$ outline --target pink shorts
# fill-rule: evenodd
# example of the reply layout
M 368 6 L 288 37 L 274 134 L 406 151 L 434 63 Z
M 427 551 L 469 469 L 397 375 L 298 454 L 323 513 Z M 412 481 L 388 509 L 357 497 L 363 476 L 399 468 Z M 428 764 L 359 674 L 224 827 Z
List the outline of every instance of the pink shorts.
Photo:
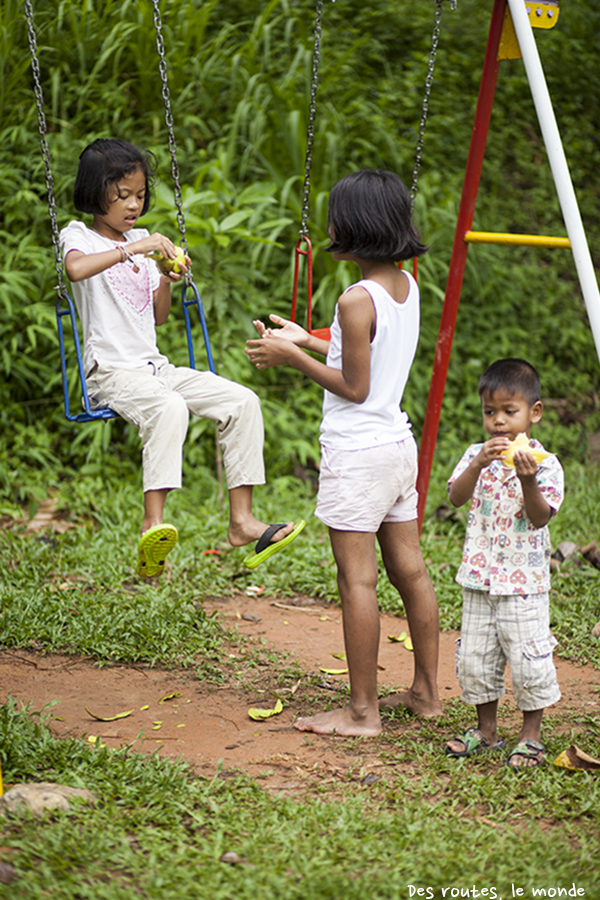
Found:
M 406 522 L 416 519 L 418 496 L 416 488 L 417 468 L 417 449 L 415 439 L 411 436 L 400 442 L 386 444 L 359 450 L 336 450 L 322 446 L 322 451 L 317 504 L 315 515 L 329 527 L 337 530 L 376 533 L 383 523 Z

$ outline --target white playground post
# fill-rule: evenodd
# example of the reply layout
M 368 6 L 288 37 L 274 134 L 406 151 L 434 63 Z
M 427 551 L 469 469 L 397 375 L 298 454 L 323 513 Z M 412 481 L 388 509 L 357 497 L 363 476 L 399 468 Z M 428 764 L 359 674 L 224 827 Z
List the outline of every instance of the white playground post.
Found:
M 600 360 L 600 294 L 593 264 L 569 171 L 545 78 L 524 0 L 508 0 L 514 26 L 554 179 L 564 220 L 571 246 L 582 292 L 597 352 Z

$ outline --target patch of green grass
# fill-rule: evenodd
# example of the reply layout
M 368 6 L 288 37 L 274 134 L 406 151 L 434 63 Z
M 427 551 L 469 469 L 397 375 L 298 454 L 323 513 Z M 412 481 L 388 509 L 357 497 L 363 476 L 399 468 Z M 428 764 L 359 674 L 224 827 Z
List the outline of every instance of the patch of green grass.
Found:
M 132 580 L 129 566 L 125 564 L 125 554 L 134 555 L 134 542 L 119 539 L 119 531 L 84 526 L 55 537 L 23 536 L 14 530 L 0 532 L 0 564 L 2 568 L 2 613 L 0 619 L 0 644 L 92 655 L 100 660 L 187 664 L 200 654 L 209 658 L 218 652 L 222 635 L 215 618 L 207 615 L 198 601 L 192 581 L 181 584 L 166 580 L 160 584 Z
M 444 758 L 439 741 L 448 723 L 420 724 L 416 733 L 397 736 L 397 773 L 366 788 L 358 780 L 341 787 L 332 800 L 324 792 L 300 801 L 266 794 L 247 777 L 195 778 L 188 765 L 101 746 L 92 748 L 81 740 L 58 740 L 49 733 L 41 717 L 18 711 L 11 701 L 0 709 L 0 757 L 7 782 L 34 777 L 92 789 L 98 799 L 95 807 L 76 803 L 70 813 L 50 813 L 38 821 L 25 815 L 3 821 L 3 849 L 19 877 L 11 886 L 0 885 L 0 896 L 31 900 L 54 895 L 64 900 L 97 897 L 115 900 L 138 897 L 180 900 L 295 898 L 358 900 L 367 895 L 388 900 L 409 897 L 409 885 L 430 886 L 439 898 L 443 887 L 496 887 L 497 896 L 510 896 L 510 884 L 520 885 L 530 897 L 532 887 L 578 884 L 592 897 L 597 853 L 600 782 L 592 776 L 548 767 L 527 777 L 516 776 L 488 757 L 461 762 Z M 244 861 L 234 865 L 220 861 L 224 852 L 233 851 Z
M 409 886 L 428 888 L 440 899 L 443 888 L 496 888 L 497 896 L 508 896 L 513 883 L 531 897 L 531 888 L 577 885 L 591 892 L 599 843 L 600 780 L 594 775 L 547 766 L 536 772 L 516 776 L 504 766 L 506 752 L 462 761 L 448 759 L 442 750 L 448 738 L 473 724 L 473 710 L 457 700 L 445 704 L 445 716 L 436 722 L 418 721 L 402 710 L 386 713 L 385 735 L 374 741 L 346 740 L 343 745 L 350 761 L 348 775 L 333 786 L 308 779 L 302 798 L 271 796 L 246 776 L 216 772 L 212 780 L 197 778 L 187 764 L 51 736 L 39 714 L 21 713 L 10 700 L 0 711 L 0 757 L 6 781 L 51 780 L 92 789 L 100 799 L 95 807 L 75 806 L 70 814 L 52 813 L 40 822 L 24 817 L 4 821 L 2 847 L 20 876 L 11 886 L 0 885 L 0 897 L 41 900 L 50 888 L 63 900 L 84 898 L 186 900 L 278 898 L 409 898 Z M 274 594 L 301 593 L 336 600 L 335 571 L 326 530 L 312 515 L 314 496 L 306 486 L 287 478 L 256 492 L 256 512 L 267 520 L 306 517 L 310 525 L 289 551 L 252 573 L 243 568 L 244 551 L 223 548 L 228 513 L 207 485 L 187 488 L 169 498 L 168 515 L 181 531 L 169 578 L 145 584 L 132 576 L 141 508 L 139 486 L 132 481 L 104 494 L 86 478 L 61 497 L 77 526 L 60 535 L 28 535 L 17 526 L 0 533 L 1 644 L 93 654 L 98 660 L 200 665 L 200 676 L 285 695 L 302 674 L 296 666 L 240 635 L 228 635 L 202 610 L 205 596 L 228 595 L 253 583 Z M 565 654 L 598 662 L 587 624 L 596 614 L 596 571 L 588 565 L 564 567 L 552 583 L 553 626 Z M 453 581 L 462 546 L 463 526 L 460 515 L 442 522 L 430 516 L 423 531 L 423 550 L 439 596 L 444 628 L 460 622 L 460 590 Z M 572 714 L 545 720 L 543 733 L 550 761 L 571 741 L 597 756 L 600 724 L 596 717 Z M 340 695 L 317 690 L 315 678 L 301 684 L 305 707 L 338 703 Z M 500 728 L 510 750 L 519 731 L 518 715 L 506 706 L 500 709 Z M 361 783 L 360 762 L 364 755 L 381 760 L 383 776 L 368 787 Z M 570 523 L 582 490 L 597 491 L 594 473 L 567 496 L 565 520 Z M 400 613 L 401 607 L 383 574 L 379 586 L 381 606 Z M 219 861 L 225 850 L 237 853 L 245 861 L 234 865 Z M 560 515 L 553 524 L 553 540 L 570 538 L 569 529 L 559 532 Z M 236 659 L 229 662 L 224 642 L 236 643 Z M 206 549 L 220 549 L 220 555 L 202 553 Z
M 313 488 L 293 478 L 280 478 L 255 492 L 255 513 L 266 521 L 307 519 L 307 528 L 291 547 L 254 571 L 242 565 L 248 548 L 227 549 L 227 500 L 220 502 L 216 483 L 188 483 L 182 491 L 170 494 L 165 515 L 179 528 L 180 542 L 170 555 L 171 575 L 147 584 L 134 576 L 141 511 L 141 488 L 135 478 L 108 490 L 95 476 L 86 476 L 60 489 L 59 502 L 76 526 L 61 535 L 46 532 L 33 537 L 17 526 L 0 533 L 0 579 L 1 599 L 0 642 L 7 646 L 33 646 L 97 656 L 101 660 L 184 662 L 201 653 L 206 660 L 215 656 L 221 638 L 217 624 L 202 611 L 205 596 L 230 596 L 250 585 L 260 585 L 269 594 L 289 596 L 299 593 L 330 602 L 338 602 L 336 571 L 326 527 L 313 515 L 315 500 Z M 600 572 L 580 558 L 563 565 L 552 581 L 551 604 L 552 628 L 559 641 L 558 654 L 600 667 L 600 640 L 591 637 L 591 629 L 600 619 Z M 462 550 L 466 514 L 464 507 L 443 520 L 434 513 L 445 501 L 446 468 L 438 461 L 434 467 L 428 510 L 422 533 L 422 549 L 439 600 L 441 629 L 459 629 L 461 617 L 461 589 L 454 581 Z M 594 510 L 600 510 L 600 470 L 590 467 L 583 478 L 580 465 L 566 467 L 567 498 L 550 527 L 554 544 L 567 539 L 583 545 L 593 538 Z M 403 603 L 388 581 L 380 559 L 378 598 L 381 610 L 404 616 Z M 584 522 L 578 514 L 581 509 L 589 510 Z

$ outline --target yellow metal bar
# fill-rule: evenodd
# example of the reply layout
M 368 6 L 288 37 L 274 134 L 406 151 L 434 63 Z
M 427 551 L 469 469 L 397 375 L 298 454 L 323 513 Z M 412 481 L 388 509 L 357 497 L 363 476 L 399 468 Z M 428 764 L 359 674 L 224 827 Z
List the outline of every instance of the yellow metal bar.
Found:
M 556 25 L 560 11 L 559 4 L 551 0 L 548 2 L 529 2 L 526 0 L 525 4 L 527 13 L 532 27 L 548 29 L 552 28 Z
M 530 2 L 526 0 L 525 7 L 532 28 L 539 28 L 550 29 L 556 25 L 560 10 L 558 4 L 552 0 L 545 2 Z M 521 53 L 509 7 L 507 6 L 505 11 L 504 22 L 497 56 L 497 60 L 510 59 L 521 59 Z
M 511 245 L 527 246 L 570 249 L 572 245 L 568 237 L 556 237 L 539 235 L 527 235 L 508 233 L 496 233 L 467 231 L 464 237 L 465 242 L 470 243 L 477 243 Z

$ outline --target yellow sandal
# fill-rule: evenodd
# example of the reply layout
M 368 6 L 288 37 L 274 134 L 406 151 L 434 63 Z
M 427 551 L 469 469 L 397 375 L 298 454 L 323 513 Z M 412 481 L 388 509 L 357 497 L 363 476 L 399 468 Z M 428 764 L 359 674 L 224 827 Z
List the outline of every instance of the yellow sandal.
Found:
M 166 559 L 169 553 L 177 543 L 178 537 L 177 529 L 172 524 L 159 524 L 151 527 L 142 535 L 138 547 L 138 554 L 137 573 L 140 577 L 149 578 L 160 575 L 164 570 Z

